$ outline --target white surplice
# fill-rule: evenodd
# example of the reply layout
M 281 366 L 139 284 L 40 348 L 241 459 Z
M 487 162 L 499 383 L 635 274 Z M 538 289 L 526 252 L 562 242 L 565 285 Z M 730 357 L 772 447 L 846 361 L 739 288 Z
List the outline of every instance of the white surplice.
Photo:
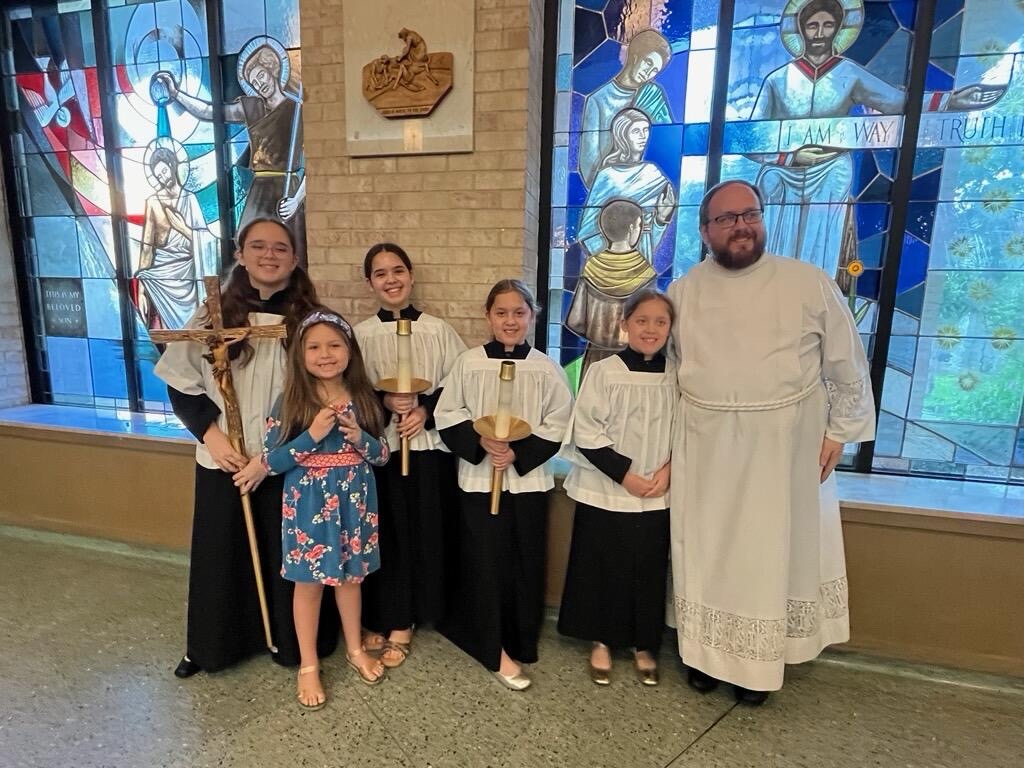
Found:
M 551 358 L 535 349 L 530 349 L 526 359 L 514 360 L 516 367 L 511 406 L 512 415 L 527 422 L 533 435 L 548 441 L 561 442 L 572 414 L 573 400 L 564 371 Z M 488 357 L 483 346 L 469 349 L 459 356 L 449 375 L 443 382 L 443 391 L 434 412 L 436 427 L 440 430 L 497 413 L 500 366 L 504 359 Z M 548 461 L 520 477 L 513 464 L 503 474 L 503 489 L 512 493 L 544 492 L 554 488 L 554 477 Z M 458 464 L 458 482 L 461 489 L 468 492 L 489 492 L 491 488 L 492 464 L 488 459 L 475 465 L 459 457 Z
M 232 379 L 242 419 L 245 454 L 250 457 L 260 455 L 263 449 L 263 440 L 268 418 L 275 402 L 283 390 L 287 352 L 279 338 L 248 339 L 254 354 L 243 364 L 241 356 L 231 362 Z M 202 343 L 188 341 L 170 342 L 154 368 L 155 375 L 171 387 L 187 395 L 206 394 L 220 410 L 217 423 L 223 433 L 228 434 L 226 411 L 220 391 L 213 374 L 213 365 L 203 358 L 209 351 Z M 284 316 L 271 313 L 248 313 L 249 326 L 284 324 Z M 198 442 L 196 449 L 196 462 L 207 469 L 219 469 L 205 444 Z M 205 313 L 201 312 L 202 321 L 193 316 L 186 328 L 200 328 L 205 321 Z
M 422 313 L 412 323 L 411 347 L 412 359 L 412 377 L 428 380 L 432 386 L 421 395 L 432 395 L 453 367 L 456 359 L 467 347 L 451 326 L 443 320 L 427 313 Z M 363 356 L 367 374 L 371 384 L 375 386 L 381 379 L 397 376 L 397 338 L 395 322 L 382 322 L 378 316 L 373 316 L 355 325 L 354 332 Z M 437 450 L 449 452 L 439 437 L 436 428 L 422 430 L 410 440 L 410 451 Z M 393 418 L 388 423 L 385 435 L 390 445 L 397 446 L 400 442 L 397 429 L 397 419 Z
M 767 253 L 751 267 L 730 272 L 709 258 L 672 285 L 668 292 L 678 313 L 673 335 L 680 362 L 678 380 L 681 394 L 672 460 L 672 562 L 679 650 L 684 663 L 716 678 L 755 690 L 778 690 L 783 684 L 784 665 L 814 659 L 825 646 L 849 639 L 848 592 L 835 475 L 820 484 L 819 456 L 824 436 L 845 444 L 873 439 L 874 411 L 867 360 L 851 314 L 833 281 L 817 266 Z
M 666 509 L 669 505 L 669 494 L 650 498 L 637 498 L 590 463 L 577 449 L 596 449 L 609 447 L 632 460 L 629 471 L 648 478 L 663 467 L 671 454 L 673 415 L 677 395 L 674 372 L 670 364 L 664 373 L 633 372 L 618 355 L 594 363 L 584 377 L 563 444 L 563 455 L 573 464 L 564 481 L 564 489 L 571 499 L 602 509 L 621 512 L 640 512 Z

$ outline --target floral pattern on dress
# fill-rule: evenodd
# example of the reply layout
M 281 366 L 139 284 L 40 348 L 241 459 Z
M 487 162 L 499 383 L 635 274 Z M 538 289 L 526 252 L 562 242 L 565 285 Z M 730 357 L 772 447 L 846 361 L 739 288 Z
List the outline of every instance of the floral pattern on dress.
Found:
M 385 437 L 375 438 L 364 432 L 356 445 L 349 442 L 337 426 L 323 440 L 315 441 L 307 430 L 293 439 L 281 443 L 280 402 L 268 419 L 262 460 L 272 474 L 285 474 L 282 508 L 282 576 L 290 581 L 318 583 L 333 587 L 346 582 L 357 583 L 379 568 L 377 493 L 371 465 L 384 465 L 388 460 L 390 453 Z M 339 413 L 355 410 L 349 403 L 339 409 Z

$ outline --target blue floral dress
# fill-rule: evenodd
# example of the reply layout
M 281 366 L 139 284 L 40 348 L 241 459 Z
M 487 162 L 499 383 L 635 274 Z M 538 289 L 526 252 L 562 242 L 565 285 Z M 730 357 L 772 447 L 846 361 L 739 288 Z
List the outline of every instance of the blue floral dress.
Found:
M 375 438 L 363 432 L 360 444 L 354 445 L 348 442 L 339 428 L 334 428 L 322 441 L 316 442 L 307 430 L 288 442 L 278 445 L 281 433 L 280 400 L 268 419 L 263 455 L 263 462 L 273 474 L 285 473 L 282 509 L 282 575 L 286 580 L 335 586 L 345 582 L 360 583 L 367 574 L 379 569 L 377 493 L 371 465 L 384 465 L 389 459 L 389 449 L 385 437 Z M 338 409 L 340 414 L 353 411 L 352 403 L 348 403 Z

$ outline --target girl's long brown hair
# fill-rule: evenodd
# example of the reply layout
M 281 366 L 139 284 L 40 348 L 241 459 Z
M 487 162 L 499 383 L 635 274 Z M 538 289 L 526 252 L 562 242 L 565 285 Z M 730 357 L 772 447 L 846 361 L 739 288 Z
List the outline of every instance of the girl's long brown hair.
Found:
M 262 311 L 258 293 L 251 286 L 245 268 L 236 261 L 221 284 L 221 300 L 223 323 L 226 328 L 249 326 L 248 314 Z M 319 304 L 315 288 L 305 271 L 301 267 L 296 266 L 285 289 L 285 304 L 283 312 L 288 330 L 287 338 L 282 342 L 286 347 L 290 339 L 294 338 L 299 321 Z M 292 248 L 296 247 L 296 238 L 291 229 L 278 219 L 262 217 L 252 219 L 237 234 L 237 246 L 240 251 L 244 246 L 248 235 L 254 225 L 266 222 L 278 224 L 285 230 Z M 242 356 L 242 364 L 246 364 L 254 353 L 248 339 L 229 346 L 229 356 L 232 361 Z
M 344 329 L 334 323 L 319 321 L 301 329 L 289 347 L 287 369 L 280 414 L 281 426 L 279 445 L 293 439 L 311 425 L 318 412 L 325 406 L 317 388 L 317 379 L 306 370 L 304 352 L 304 339 L 309 330 L 317 325 L 325 324 L 335 329 L 346 343 L 349 355 L 348 365 L 343 375 L 344 383 L 350 394 L 358 423 L 367 432 L 377 438 L 384 433 L 384 414 L 368 378 L 362 354 L 357 341 Z M 338 313 L 328 307 L 314 307 L 313 310 L 341 317 Z M 308 312 L 302 318 L 312 313 Z

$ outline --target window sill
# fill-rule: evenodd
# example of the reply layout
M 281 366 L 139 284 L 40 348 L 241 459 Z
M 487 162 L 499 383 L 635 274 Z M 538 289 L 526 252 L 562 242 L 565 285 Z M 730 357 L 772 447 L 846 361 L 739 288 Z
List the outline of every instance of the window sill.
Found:
M 127 447 L 143 442 L 147 443 L 147 449 L 180 453 L 193 453 L 195 442 L 191 434 L 171 415 L 133 413 L 126 411 L 69 406 L 32 404 L 0 410 L 0 435 L 25 437 L 32 435 L 61 442 L 73 442 L 97 445 Z

